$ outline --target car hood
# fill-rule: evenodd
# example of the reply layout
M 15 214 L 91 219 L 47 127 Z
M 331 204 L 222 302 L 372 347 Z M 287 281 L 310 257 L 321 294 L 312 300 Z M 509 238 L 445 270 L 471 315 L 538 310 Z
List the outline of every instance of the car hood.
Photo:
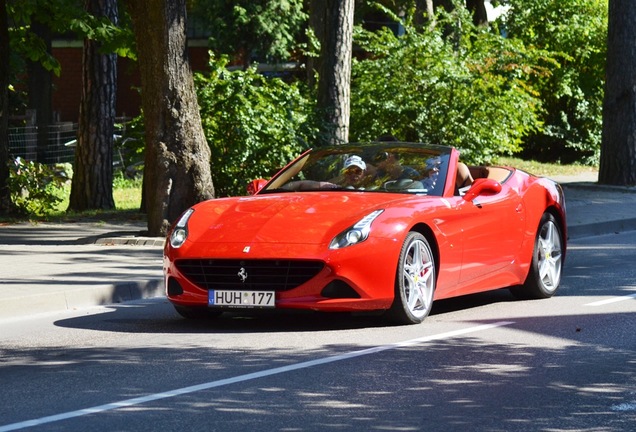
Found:
M 412 198 L 412 195 L 402 195 L 378 193 L 334 193 L 307 192 L 232 198 L 225 198 L 207 201 L 196 206 L 195 211 L 188 224 L 189 239 L 198 242 L 231 243 L 282 243 L 313 244 L 328 243 L 337 234 L 374 210 L 386 208 Z

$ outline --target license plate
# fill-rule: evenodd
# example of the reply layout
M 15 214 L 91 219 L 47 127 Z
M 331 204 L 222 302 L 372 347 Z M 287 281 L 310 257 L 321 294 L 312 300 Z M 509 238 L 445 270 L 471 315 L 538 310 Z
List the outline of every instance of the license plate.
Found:
M 275 307 L 275 291 L 249 291 L 209 290 L 208 304 L 211 308 L 217 306 L 234 307 L 261 308 Z

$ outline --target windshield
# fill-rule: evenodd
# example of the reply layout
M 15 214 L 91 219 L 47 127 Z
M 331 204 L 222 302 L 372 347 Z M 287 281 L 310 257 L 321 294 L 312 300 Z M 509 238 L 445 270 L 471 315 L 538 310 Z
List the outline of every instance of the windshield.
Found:
M 345 190 L 365 192 L 391 192 L 423 194 L 441 196 L 444 188 L 451 148 L 442 146 L 391 142 L 387 143 L 357 144 L 318 148 L 307 153 L 278 174 L 261 192 L 302 191 L 328 190 L 338 191 Z

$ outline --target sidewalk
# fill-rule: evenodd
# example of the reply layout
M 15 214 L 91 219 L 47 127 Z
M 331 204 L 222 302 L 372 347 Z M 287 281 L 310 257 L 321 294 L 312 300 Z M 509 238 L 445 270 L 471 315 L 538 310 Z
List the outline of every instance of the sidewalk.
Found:
M 53 224 L 45 223 L 34 225 L 27 223 L 0 226 L 0 254 L 2 266 L 0 272 L 0 320 L 50 312 L 117 303 L 137 299 L 164 296 L 162 274 L 162 247 L 165 239 L 143 237 L 145 222 L 117 224 L 87 223 Z M 573 177 L 553 177 L 564 186 L 568 216 L 569 239 L 636 229 L 636 188 L 598 186 L 595 172 Z
M 636 230 L 636 187 L 625 187 L 597 185 L 598 173 L 591 172 L 576 176 L 556 176 L 551 179 L 560 183 L 564 190 L 567 211 L 568 237 L 572 239 L 589 236 L 616 233 L 624 231 Z
M 128 223 L 124 225 L 115 225 L 87 222 L 71 224 L 54 224 L 44 223 L 33 225 L 28 223 L 0 226 L 0 254 L 2 265 L 0 272 L 0 320 L 40 313 L 108 304 L 163 295 L 162 266 L 162 251 L 163 239 L 140 237 L 146 228 L 144 223 Z

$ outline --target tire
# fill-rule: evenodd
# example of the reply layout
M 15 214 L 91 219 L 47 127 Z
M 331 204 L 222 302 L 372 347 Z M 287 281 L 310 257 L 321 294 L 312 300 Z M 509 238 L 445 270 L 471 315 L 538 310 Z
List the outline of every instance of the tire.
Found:
M 560 285 L 563 262 L 563 248 L 564 241 L 562 231 L 553 215 L 549 213 L 544 213 L 540 222 L 536 235 L 533 256 L 528 276 L 522 286 L 511 288 L 511 291 L 516 297 L 524 299 L 543 299 L 551 297 L 555 294 Z
M 393 322 L 399 324 L 417 324 L 422 322 L 431 311 L 436 283 L 436 270 L 435 259 L 428 241 L 422 234 L 410 231 L 405 240 L 400 253 L 396 275 L 394 301 L 386 316 Z
M 197 320 L 212 319 L 217 317 L 221 315 L 222 311 L 217 310 L 213 310 L 209 308 L 205 307 L 188 307 L 184 306 L 174 305 L 175 310 L 184 318 L 191 320 Z

